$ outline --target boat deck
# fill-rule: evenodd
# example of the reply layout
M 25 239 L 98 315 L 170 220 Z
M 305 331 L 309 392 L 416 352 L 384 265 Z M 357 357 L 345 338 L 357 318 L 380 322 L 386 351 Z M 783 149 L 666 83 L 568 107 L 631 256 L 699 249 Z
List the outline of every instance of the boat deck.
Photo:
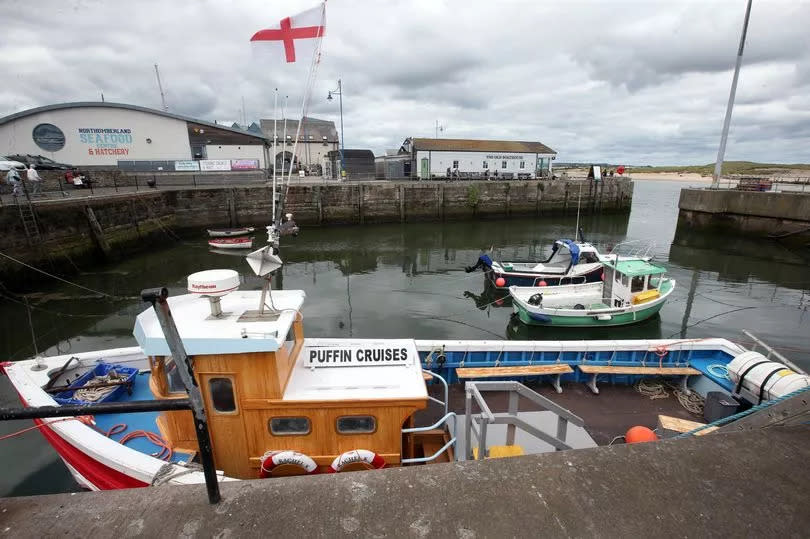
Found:
M 123 424 L 127 428 L 120 433 L 109 436 L 113 440 L 119 441 L 127 435 L 136 431 L 146 431 L 161 436 L 156 422 L 159 412 L 143 412 L 142 413 L 108 414 L 95 416 L 96 426 L 104 432 L 108 432 L 116 425 Z M 109 402 L 122 402 L 142 400 L 153 400 L 154 398 L 149 388 L 149 373 L 136 375 L 131 396 L 124 393 L 118 398 L 113 399 Z M 159 454 L 163 448 L 149 441 L 146 437 L 141 436 L 126 442 L 126 446 L 148 455 Z M 190 458 L 188 454 L 175 451 L 170 461 L 175 462 L 186 461 Z
M 703 422 L 703 418 L 692 414 L 685 410 L 671 392 L 668 398 L 651 400 L 637 392 L 633 386 L 604 383 L 600 388 L 600 395 L 593 395 L 585 384 L 572 382 L 563 384 L 563 392 L 559 395 L 549 383 L 526 382 L 528 387 L 582 418 L 585 423 L 585 430 L 598 445 L 607 445 L 614 437 L 622 435 L 632 426 L 641 425 L 655 428 L 659 414 L 695 421 Z M 449 409 L 459 414 L 464 414 L 465 396 L 463 384 L 451 384 L 449 394 Z M 508 411 L 508 395 L 504 392 L 486 392 L 486 402 L 493 413 Z M 431 404 L 428 409 L 418 413 L 416 419 L 418 425 L 429 424 L 442 416 L 439 405 Z M 529 411 L 540 410 L 534 404 L 521 397 L 519 404 L 520 411 Z M 433 384 L 429 386 L 430 395 L 442 400 L 443 396 L 440 385 Z

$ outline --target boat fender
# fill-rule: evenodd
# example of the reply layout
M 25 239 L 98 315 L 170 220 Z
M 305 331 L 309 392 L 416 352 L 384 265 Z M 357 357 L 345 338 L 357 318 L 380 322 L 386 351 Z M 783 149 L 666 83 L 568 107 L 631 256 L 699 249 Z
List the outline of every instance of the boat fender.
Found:
M 529 305 L 538 306 L 542 305 L 543 295 L 542 293 L 536 293 L 531 296 L 528 300 Z
M 582 304 L 577 304 L 572 307 L 576 310 L 584 310 L 585 308 L 586 307 Z
M 327 473 L 336 473 L 340 472 L 349 464 L 359 462 L 363 462 L 371 466 L 375 469 L 379 469 L 384 468 L 386 464 L 384 459 L 379 455 L 371 451 L 362 449 L 348 451 L 335 458 L 327 470 Z
M 284 451 L 268 451 L 260 458 L 260 478 L 266 478 L 271 477 L 272 471 L 279 466 L 286 464 L 296 465 L 304 470 L 307 475 L 319 474 L 319 468 L 316 462 L 310 457 L 300 452 L 289 450 Z

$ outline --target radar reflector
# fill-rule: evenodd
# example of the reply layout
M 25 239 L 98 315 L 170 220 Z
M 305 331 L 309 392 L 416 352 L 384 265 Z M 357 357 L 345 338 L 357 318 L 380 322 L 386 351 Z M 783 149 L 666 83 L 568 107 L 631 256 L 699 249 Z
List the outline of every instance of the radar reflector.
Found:
M 271 273 L 282 266 L 283 262 L 273 251 L 273 247 L 269 245 L 252 252 L 246 255 L 246 260 L 256 275 L 262 277 Z

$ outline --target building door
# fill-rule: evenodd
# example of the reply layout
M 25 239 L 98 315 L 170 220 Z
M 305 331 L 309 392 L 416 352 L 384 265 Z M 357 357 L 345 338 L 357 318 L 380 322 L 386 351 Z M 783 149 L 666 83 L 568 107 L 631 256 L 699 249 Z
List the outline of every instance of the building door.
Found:
M 425 179 L 429 179 L 430 177 L 429 163 L 429 159 L 425 158 L 422 158 L 420 164 L 421 167 L 420 178 Z

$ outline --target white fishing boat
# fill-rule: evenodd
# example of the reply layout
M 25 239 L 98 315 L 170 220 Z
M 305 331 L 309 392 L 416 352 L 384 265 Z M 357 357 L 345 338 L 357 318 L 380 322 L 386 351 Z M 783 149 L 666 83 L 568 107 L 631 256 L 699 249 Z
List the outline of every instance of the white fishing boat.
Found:
M 675 287 L 675 281 L 664 277 L 666 268 L 645 260 L 619 260 L 604 263 L 603 280 L 592 283 L 565 285 L 550 287 L 521 287 L 513 286 L 509 288 L 515 312 L 524 324 L 569 327 L 627 325 L 645 320 L 657 314 Z
M 238 228 L 208 229 L 207 230 L 208 235 L 215 238 L 222 237 L 231 237 L 242 236 L 250 234 L 255 231 L 255 227 L 240 227 Z

